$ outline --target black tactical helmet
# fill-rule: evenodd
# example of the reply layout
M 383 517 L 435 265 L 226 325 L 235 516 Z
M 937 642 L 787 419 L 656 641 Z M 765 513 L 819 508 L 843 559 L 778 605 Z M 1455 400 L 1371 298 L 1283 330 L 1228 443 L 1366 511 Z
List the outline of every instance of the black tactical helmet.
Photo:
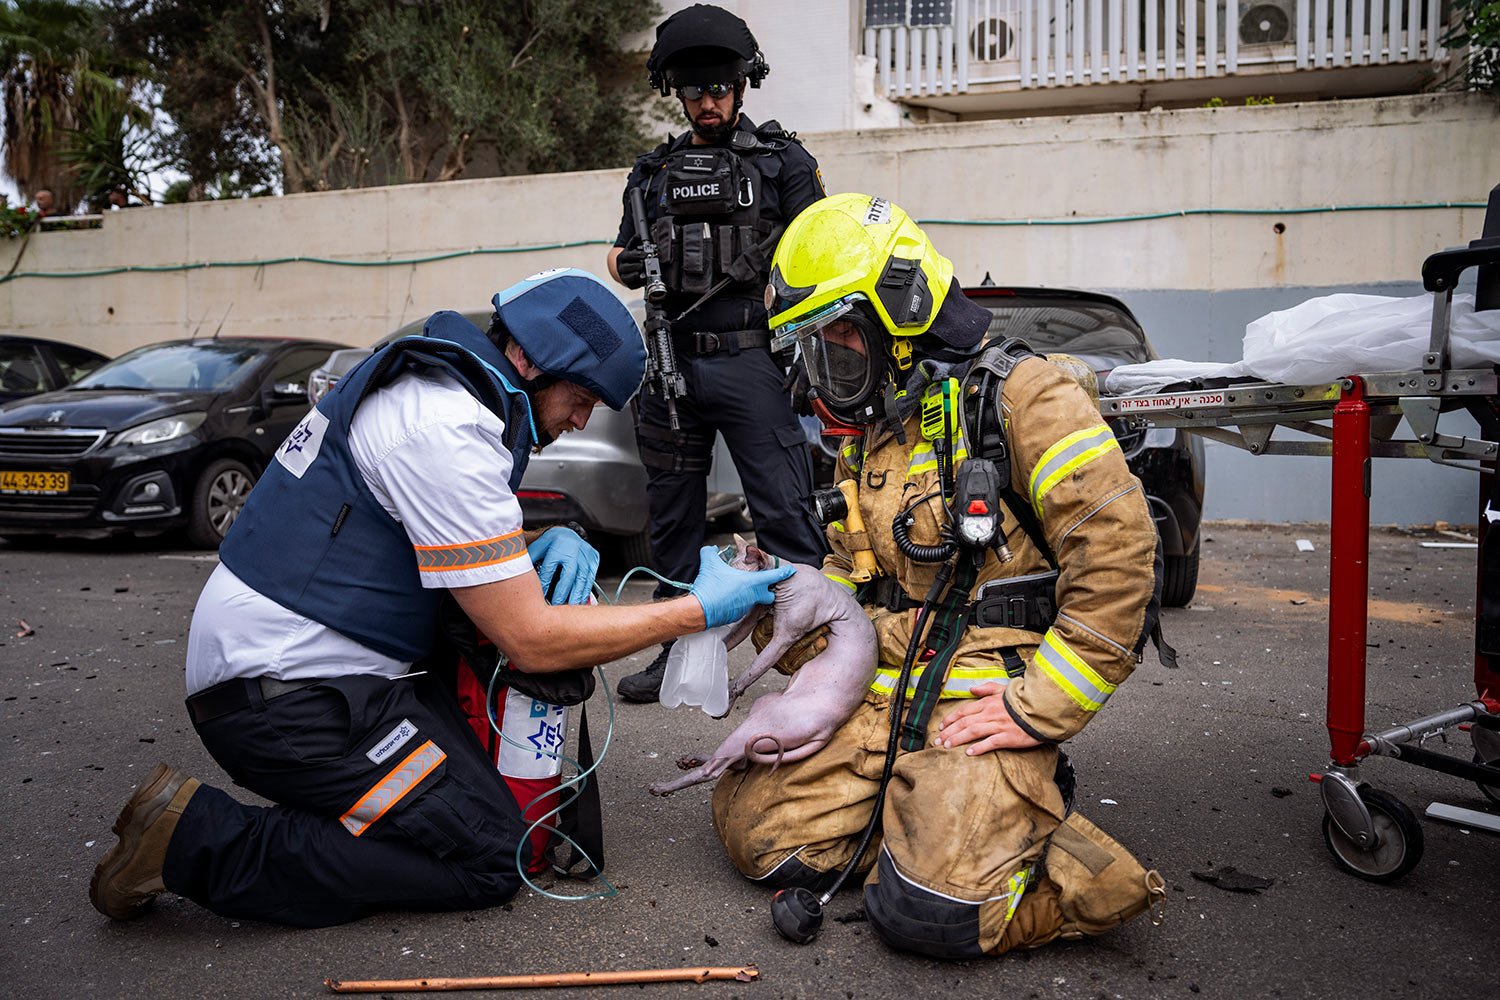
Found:
M 706 4 L 695 4 L 674 13 L 657 27 L 656 40 L 647 62 L 650 85 L 666 97 L 674 87 L 689 84 L 723 82 L 729 80 L 748 79 L 752 87 L 758 87 L 770 70 L 753 35 L 742 19 L 724 9 Z

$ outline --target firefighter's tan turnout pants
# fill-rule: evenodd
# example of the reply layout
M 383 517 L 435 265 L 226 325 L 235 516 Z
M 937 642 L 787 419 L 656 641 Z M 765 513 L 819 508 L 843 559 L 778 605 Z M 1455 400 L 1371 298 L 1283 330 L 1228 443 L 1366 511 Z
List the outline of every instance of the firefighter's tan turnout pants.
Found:
M 931 716 L 928 746 L 897 756 L 877 834 L 863 860 L 866 916 L 890 946 L 938 957 L 967 958 L 1038 946 L 1054 939 L 1100 933 L 1143 911 L 1161 892 L 1160 876 L 1146 870 L 1123 848 L 1076 811 L 1067 816 L 1055 776 L 1058 752 L 1050 746 L 969 756 L 962 749 L 930 746 L 930 737 L 958 701 L 943 700 Z M 801 886 L 825 891 L 856 850 L 876 796 L 889 734 L 888 698 L 872 692 L 824 750 L 801 762 L 729 772 L 719 781 L 713 796 L 713 823 L 733 863 L 744 875 L 773 887 Z

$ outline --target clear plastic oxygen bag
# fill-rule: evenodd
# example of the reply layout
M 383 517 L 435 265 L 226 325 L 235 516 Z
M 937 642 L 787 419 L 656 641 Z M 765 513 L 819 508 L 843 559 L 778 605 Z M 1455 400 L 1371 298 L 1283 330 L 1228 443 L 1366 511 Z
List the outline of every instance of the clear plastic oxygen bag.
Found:
M 690 634 L 676 640 L 669 652 L 660 693 L 660 704 L 671 709 L 684 704 L 700 706 L 705 713 L 716 718 L 725 714 L 729 706 L 728 679 L 728 653 L 724 640 L 730 625 Z

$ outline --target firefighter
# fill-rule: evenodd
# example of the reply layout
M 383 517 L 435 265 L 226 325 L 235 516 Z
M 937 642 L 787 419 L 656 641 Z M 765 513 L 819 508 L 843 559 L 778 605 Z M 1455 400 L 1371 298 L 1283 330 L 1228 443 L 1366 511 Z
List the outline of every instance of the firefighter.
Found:
M 826 549 L 802 506 L 813 485 L 807 440 L 784 387 L 784 366 L 771 354 L 762 295 L 775 238 L 798 212 L 825 195 L 817 165 L 796 137 L 772 121 L 757 125 L 741 109 L 747 87 L 757 87 L 770 71 L 746 22 L 719 7 L 695 3 L 661 23 L 647 64 L 652 88 L 677 95 L 690 129 L 639 158 L 626 182 L 624 218 L 607 262 L 612 274 L 630 289 L 643 286 L 645 260 L 629 210 L 631 190 L 642 190 L 653 241 L 661 253 L 675 356 L 687 394 L 673 401 L 680 427 L 673 429 L 664 395 L 648 391 L 641 394 L 637 441 L 647 473 L 654 569 L 673 581 L 688 579 L 704 536 L 707 480 L 716 436 L 722 434 L 739 473 L 759 545 L 786 560 L 818 565 Z M 644 670 L 619 681 L 620 696 L 639 703 L 658 700 L 668 647 Z M 677 589 L 663 583 L 656 596 L 671 596 Z
M 737 869 L 765 885 L 829 891 L 845 868 L 864 874 L 864 908 L 874 929 L 892 947 L 937 957 L 969 958 L 1105 930 L 1145 909 L 1161 892 L 1161 879 L 1071 807 L 1071 772 L 1058 746 L 1081 731 L 1132 671 L 1155 624 L 1160 563 L 1157 538 L 1142 490 L 1096 406 L 1072 374 L 1014 342 L 981 349 L 992 315 L 962 295 L 951 264 L 899 207 L 882 198 L 843 193 L 816 203 L 791 223 L 775 251 L 766 301 L 777 344 L 795 348 L 814 408 L 827 430 L 845 436 L 838 475 L 856 482 L 862 534 L 832 522 L 824 574 L 856 591 L 880 637 L 878 673 L 862 705 L 822 751 L 798 763 L 751 767 L 724 775 L 713 794 L 714 825 Z M 999 511 L 1000 537 L 971 552 L 956 541 L 954 495 L 979 457 L 994 461 L 999 487 L 966 495 L 964 513 Z M 812 636 L 778 665 L 789 673 L 821 647 Z M 946 393 L 964 418 L 950 423 L 929 403 Z M 852 867 L 868 820 L 873 845 Z M 919 620 L 923 641 L 910 643 Z
M 236 783 L 278 804 L 248 805 L 163 763 L 147 776 L 114 823 L 120 841 L 99 862 L 89 889 L 94 907 L 115 920 L 141 915 L 163 889 L 186 896 L 220 914 L 310 927 L 335 924 L 383 909 L 469 909 L 502 904 L 513 896 L 530 861 L 519 806 L 459 710 L 451 685 L 412 665 L 434 651 L 444 594 L 524 673 L 546 675 L 612 660 L 651 644 L 739 618 L 791 569 L 758 575 L 731 569 L 706 546 L 692 596 L 648 605 L 586 606 L 599 554 L 566 527 L 528 536 L 515 495 L 531 453 L 565 431 L 584 428 L 596 402 L 621 410 L 638 389 L 646 366 L 643 339 L 627 310 L 601 280 L 580 270 L 558 269 L 533 276 L 494 296 L 494 317 L 487 333 L 452 311 L 433 314 L 420 336 L 395 340 L 342 379 L 281 445 L 228 534 L 193 615 L 187 650 L 187 713 L 206 748 Z

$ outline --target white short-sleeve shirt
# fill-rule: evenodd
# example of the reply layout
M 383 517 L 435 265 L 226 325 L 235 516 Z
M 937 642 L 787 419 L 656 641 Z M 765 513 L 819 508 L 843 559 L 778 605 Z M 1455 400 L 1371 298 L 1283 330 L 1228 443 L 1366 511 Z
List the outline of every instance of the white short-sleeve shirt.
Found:
M 355 412 L 348 445 L 363 479 L 385 510 L 401 523 L 418 554 L 423 588 L 465 587 L 511 578 L 533 570 L 521 537 L 522 511 L 508 483 L 514 462 L 503 440 L 504 423 L 453 379 L 442 373 L 406 374 L 372 393 Z M 282 606 L 253 590 L 221 563 L 209 578 L 196 606 L 188 640 L 186 684 L 189 695 L 228 679 L 263 675 L 288 680 L 367 673 L 393 677 L 406 673 L 411 663 L 393 659 Z

